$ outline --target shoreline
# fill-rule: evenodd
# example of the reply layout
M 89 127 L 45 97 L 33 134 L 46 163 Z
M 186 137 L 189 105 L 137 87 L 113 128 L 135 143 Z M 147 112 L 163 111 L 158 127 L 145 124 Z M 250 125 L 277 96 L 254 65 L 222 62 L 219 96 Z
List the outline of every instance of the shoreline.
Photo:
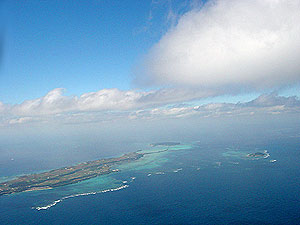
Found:
M 24 175 L 11 180 L 0 183 L 0 196 L 31 191 L 45 190 L 77 183 L 86 180 L 99 176 L 116 172 L 120 170 L 112 168 L 118 165 L 125 163 L 129 163 L 137 160 L 144 157 L 144 153 L 131 152 L 122 155 L 122 156 L 115 158 L 99 159 L 92 161 L 83 162 L 72 166 L 59 168 L 41 173 L 36 173 L 28 175 Z

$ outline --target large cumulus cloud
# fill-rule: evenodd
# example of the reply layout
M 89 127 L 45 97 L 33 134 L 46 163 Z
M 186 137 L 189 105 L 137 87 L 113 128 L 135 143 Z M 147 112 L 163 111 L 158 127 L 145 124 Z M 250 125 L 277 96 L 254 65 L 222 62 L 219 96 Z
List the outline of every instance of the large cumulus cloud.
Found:
M 175 27 L 169 30 L 153 48 L 145 59 L 140 73 L 148 76 L 137 77 L 138 81 L 153 85 L 184 85 L 228 91 L 246 89 L 260 89 L 278 87 L 300 81 L 300 0 L 210 0 L 202 9 L 193 10 L 182 16 Z

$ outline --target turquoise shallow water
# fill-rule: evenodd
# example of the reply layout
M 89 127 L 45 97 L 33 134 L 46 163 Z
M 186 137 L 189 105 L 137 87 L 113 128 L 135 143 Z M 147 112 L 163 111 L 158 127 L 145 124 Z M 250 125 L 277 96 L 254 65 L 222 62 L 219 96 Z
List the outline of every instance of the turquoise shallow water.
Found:
M 118 165 L 113 168 L 121 170 L 117 175 L 113 173 L 111 174 L 101 176 L 84 181 L 75 184 L 59 187 L 54 189 L 30 192 L 22 193 L 15 194 L 12 198 L 16 198 L 21 195 L 28 198 L 35 199 L 37 200 L 34 203 L 31 208 L 41 210 L 45 209 L 49 209 L 66 200 L 72 198 L 84 196 L 104 193 L 114 191 L 125 188 L 127 188 L 130 183 L 134 181 L 135 178 L 130 176 L 129 174 L 136 171 L 151 171 L 161 167 L 168 161 L 168 155 L 172 154 L 174 150 L 177 151 L 190 149 L 193 147 L 190 145 L 180 145 L 176 146 L 168 147 L 168 151 L 161 152 L 159 151 L 166 150 L 166 147 L 162 146 L 154 147 L 150 147 L 140 152 L 151 153 L 154 154 L 147 154 L 141 159 L 134 162 Z M 5 177 L 1 179 L 4 181 L 13 177 Z
M 299 194 L 300 179 L 299 164 L 300 157 L 298 140 L 289 139 L 258 146 L 254 143 L 236 147 L 193 143 L 174 148 L 169 148 L 169 151 L 145 156 L 142 160 L 135 162 L 118 166 L 121 172 L 103 176 L 79 183 L 51 190 L 22 193 L 14 195 L 0 197 L 0 224 L 7 224 L 148 224 L 299 224 L 300 199 Z M 71 195 L 93 192 L 100 192 L 96 194 L 84 195 L 66 199 L 45 210 L 38 210 L 31 208 L 51 204 L 55 201 Z M 266 150 L 272 155 L 266 159 L 253 160 L 245 157 L 248 153 Z M 158 151 L 166 148 L 146 148 L 145 152 Z M 271 159 L 277 159 L 275 163 L 270 162 Z M 115 189 L 123 186 L 127 187 L 119 190 Z M 113 189 L 104 193 L 100 191 Z

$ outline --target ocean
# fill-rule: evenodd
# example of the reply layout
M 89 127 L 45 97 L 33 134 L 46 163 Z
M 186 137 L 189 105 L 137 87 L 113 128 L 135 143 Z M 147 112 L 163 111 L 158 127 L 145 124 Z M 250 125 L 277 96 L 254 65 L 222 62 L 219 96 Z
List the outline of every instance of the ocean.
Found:
M 120 172 L 103 176 L 79 183 L 50 190 L 29 192 L 0 197 L 0 224 L 145 224 L 268 224 L 300 224 L 300 172 L 299 168 L 300 156 L 300 145 L 299 138 L 290 137 L 276 140 L 254 143 L 252 141 L 233 144 L 212 142 L 208 143 L 197 142 L 185 143 L 179 146 L 169 147 L 169 151 L 150 155 L 139 161 L 119 166 Z M 262 152 L 266 150 L 271 155 L 267 158 L 256 159 L 247 157 L 248 153 Z M 148 152 L 166 148 L 162 147 L 152 148 L 145 144 L 144 152 Z

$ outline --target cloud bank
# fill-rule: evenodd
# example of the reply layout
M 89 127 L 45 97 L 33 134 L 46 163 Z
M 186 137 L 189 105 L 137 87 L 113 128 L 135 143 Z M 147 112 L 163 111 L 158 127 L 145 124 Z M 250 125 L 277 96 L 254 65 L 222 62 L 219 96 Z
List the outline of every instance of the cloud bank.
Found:
M 193 117 L 213 117 L 236 116 L 244 116 L 278 114 L 287 115 L 292 113 L 300 116 L 300 100 L 296 97 L 285 97 L 274 94 L 267 95 L 263 95 L 249 102 L 233 104 L 231 103 L 213 103 L 201 105 L 191 104 L 190 100 L 207 96 L 213 93 L 204 93 L 197 91 L 182 89 L 162 89 L 154 91 L 143 92 L 133 91 L 123 91 L 116 89 L 104 89 L 97 92 L 86 93 L 79 96 L 67 96 L 63 95 L 63 89 L 59 88 L 51 91 L 44 96 L 33 100 L 27 100 L 20 104 L 11 105 L 0 103 L 0 127 L 15 126 L 26 124 L 74 124 L 91 123 L 108 122 L 124 120 L 147 120 L 180 118 Z
M 235 90 L 248 89 L 253 90 L 278 87 L 295 83 L 300 81 L 300 0 L 211 0 L 200 9 L 193 10 L 183 15 L 179 20 L 177 25 L 169 30 L 153 48 L 145 59 L 141 73 L 141 77 L 137 78 L 138 82 L 155 85 L 195 86 L 213 90 L 224 90 L 228 92 Z
M 188 106 L 190 105 L 182 106 L 175 106 L 162 108 L 156 108 L 149 110 L 143 110 L 131 113 L 131 118 L 145 118 L 149 119 L 160 118 L 172 118 L 195 117 L 204 117 L 202 118 L 210 117 L 214 118 L 219 117 L 228 117 L 245 116 L 247 117 L 255 115 L 273 115 L 284 114 L 286 115 L 291 113 L 294 114 L 299 115 L 300 111 L 300 100 L 294 96 L 290 97 L 285 97 L 274 94 L 267 95 L 262 95 L 255 99 L 251 101 L 243 103 L 211 103 L 202 105 L 194 106 Z
M 136 91 L 132 90 L 124 91 L 117 89 L 104 89 L 94 92 L 85 93 L 80 96 L 64 96 L 63 94 L 64 88 L 56 88 L 47 93 L 45 96 L 31 100 L 27 100 L 20 104 L 17 104 L 12 106 L 6 105 L 0 102 L 0 112 L 5 113 L 5 112 L 14 115 L 22 116 L 43 115 L 47 115 L 70 112 L 82 112 L 105 111 L 122 111 L 146 108 L 155 107 L 178 102 L 214 96 L 215 94 L 211 92 L 187 89 L 164 89 L 149 91 Z

